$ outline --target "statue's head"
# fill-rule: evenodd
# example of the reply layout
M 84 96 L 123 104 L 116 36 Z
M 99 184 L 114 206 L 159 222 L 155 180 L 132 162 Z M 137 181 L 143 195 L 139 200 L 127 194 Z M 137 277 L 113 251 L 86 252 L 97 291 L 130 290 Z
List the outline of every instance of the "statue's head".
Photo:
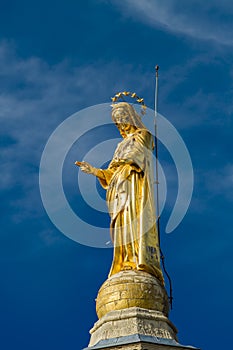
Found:
M 145 128 L 144 124 L 142 122 L 140 117 L 137 113 L 132 105 L 126 102 L 118 102 L 120 103 L 113 104 L 112 107 L 112 118 L 114 122 L 117 126 L 120 125 L 130 125 L 136 129 L 141 128 Z

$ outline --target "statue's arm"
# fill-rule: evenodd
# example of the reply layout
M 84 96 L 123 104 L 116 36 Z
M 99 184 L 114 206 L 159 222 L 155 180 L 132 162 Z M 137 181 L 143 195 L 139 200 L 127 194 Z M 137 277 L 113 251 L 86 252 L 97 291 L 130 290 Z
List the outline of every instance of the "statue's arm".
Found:
M 77 161 L 76 160 L 75 165 L 79 166 L 82 171 L 88 174 L 91 174 L 97 176 L 98 170 L 100 170 L 94 167 L 90 164 L 88 162 L 82 161 L 84 162 Z
M 77 161 L 76 160 L 75 165 L 79 166 L 82 171 L 88 174 L 91 174 L 95 176 L 99 179 L 101 185 L 106 189 L 111 179 L 113 173 L 111 170 L 107 169 L 105 170 L 96 168 L 91 165 L 87 162 L 81 162 Z

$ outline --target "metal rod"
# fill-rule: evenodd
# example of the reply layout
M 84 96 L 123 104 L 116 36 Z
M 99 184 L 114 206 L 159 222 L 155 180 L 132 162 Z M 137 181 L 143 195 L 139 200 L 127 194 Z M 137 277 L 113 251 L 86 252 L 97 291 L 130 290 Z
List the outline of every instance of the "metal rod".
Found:
M 159 67 L 160 66 L 156 65 L 155 70 L 156 70 L 156 74 L 155 76 L 156 80 L 155 95 L 155 116 L 154 120 L 155 136 L 155 154 L 156 158 L 155 171 L 156 182 L 155 180 L 156 186 L 156 198 L 157 220 L 157 224 L 158 236 L 160 252 L 163 269 L 168 279 L 169 283 L 169 300 L 171 309 L 172 309 L 173 303 L 173 298 L 172 281 L 166 269 L 165 264 L 165 257 L 162 251 L 161 247 L 160 226 L 160 216 L 159 195 L 159 184 L 158 163 L 158 130 L 157 126 L 158 116 L 158 92 L 159 88 L 158 81 L 159 76 L 158 71 L 159 71 Z
M 158 79 L 159 75 L 158 74 L 159 67 L 160 66 L 156 65 L 155 70 L 156 70 L 156 74 L 155 76 L 156 80 L 155 93 L 155 116 L 154 120 L 155 136 L 155 159 L 156 157 L 155 163 L 156 161 L 155 168 L 156 196 L 156 202 L 157 220 L 157 227 L 158 233 L 159 245 L 160 247 L 160 215 L 159 196 L 159 185 L 158 166 L 158 132 L 157 127 L 158 107 Z

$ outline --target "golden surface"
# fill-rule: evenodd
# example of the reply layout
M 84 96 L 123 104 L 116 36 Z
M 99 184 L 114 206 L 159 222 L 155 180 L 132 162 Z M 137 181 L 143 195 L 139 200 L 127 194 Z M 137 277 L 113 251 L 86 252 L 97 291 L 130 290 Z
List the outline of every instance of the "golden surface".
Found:
M 154 310 L 161 312 L 167 316 L 169 307 L 167 295 L 163 286 L 156 277 L 141 271 L 121 271 L 121 272 L 110 277 L 100 288 L 96 301 L 96 309 L 98 317 L 100 318 L 111 311 L 125 309 L 133 307 L 137 307 L 145 309 Z
M 111 99 L 113 103 L 118 101 L 119 99 L 123 99 L 124 101 L 124 96 L 127 96 L 136 99 L 136 101 L 140 104 L 141 104 L 142 109 L 141 113 L 143 114 L 141 115 L 145 114 L 146 104 L 145 106 L 144 99 L 139 97 L 135 92 L 123 91 L 124 92 L 119 92 L 115 94 L 115 96 L 111 98 Z
M 113 104 L 112 117 L 124 140 L 119 143 L 108 169 L 97 169 L 85 162 L 76 162 L 83 172 L 94 174 L 99 180 L 101 184 L 107 191 L 106 198 L 111 218 L 110 231 L 111 237 L 114 244 L 114 249 L 113 260 L 109 275 L 109 277 L 123 270 L 136 270 L 145 271 L 155 276 L 163 283 L 164 282 L 160 265 L 160 254 L 156 222 L 154 198 L 152 162 L 153 138 L 142 122 L 140 117 L 131 105 L 125 102 Z M 129 92 L 123 92 L 124 96 Z M 114 95 L 117 97 L 121 93 Z

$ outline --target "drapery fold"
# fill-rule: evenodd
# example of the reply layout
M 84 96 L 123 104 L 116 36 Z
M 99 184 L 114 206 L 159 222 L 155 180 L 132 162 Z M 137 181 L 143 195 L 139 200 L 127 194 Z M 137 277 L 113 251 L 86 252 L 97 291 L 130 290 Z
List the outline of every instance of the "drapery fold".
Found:
M 100 169 L 97 176 L 101 184 L 107 191 L 106 197 L 109 211 L 111 217 L 110 232 L 114 247 L 114 251 L 113 260 L 109 276 L 123 270 L 129 269 L 142 270 L 154 275 L 163 283 L 164 282 L 160 265 L 160 254 L 157 230 L 154 199 L 152 161 L 153 139 L 151 134 L 145 129 L 137 129 L 133 134 L 129 135 L 120 142 L 115 152 L 112 160 L 107 170 Z

